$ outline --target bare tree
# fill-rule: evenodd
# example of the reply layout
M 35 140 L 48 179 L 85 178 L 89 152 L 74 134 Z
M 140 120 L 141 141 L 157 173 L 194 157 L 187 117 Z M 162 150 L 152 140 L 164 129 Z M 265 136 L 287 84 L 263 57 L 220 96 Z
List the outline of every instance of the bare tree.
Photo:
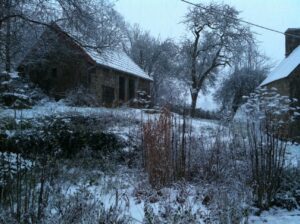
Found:
M 184 22 L 192 35 L 192 36 L 185 39 L 182 44 L 182 48 L 183 62 L 182 66 L 185 67 L 184 73 L 187 74 L 186 80 L 190 88 L 190 92 L 192 101 L 191 108 L 191 116 L 194 116 L 197 101 L 200 90 L 205 91 L 206 86 L 209 84 L 214 84 L 215 80 L 220 68 L 230 64 L 231 60 L 232 60 L 237 46 L 252 39 L 252 36 L 248 28 L 249 27 L 242 26 L 238 20 L 238 12 L 232 7 L 222 4 L 211 3 L 208 5 L 199 4 L 199 5 L 189 9 L 188 13 L 186 14 Z
M 128 40 L 128 44 L 124 46 L 125 50 L 141 68 L 145 70 L 149 76 L 153 78 L 152 99 L 155 103 L 159 103 L 160 96 L 163 91 L 165 81 L 169 77 L 176 75 L 178 55 L 178 46 L 171 39 L 167 39 L 162 41 L 158 38 L 151 36 L 149 32 L 141 30 L 138 26 L 135 26 L 127 31 Z
M 100 51 L 104 48 L 118 46 L 124 37 L 123 33 L 124 25 L 123 19 L 114 9 L 114 5 L 108 0 L 97 0 L 93 1 L 83 0 L 53 0 L 6 0 L 0 3 L 0 32 L 1 52 L 2 58 L 6 65 L 6 70 L 10 71 L 13 63 L 16 59 L 12 53 L 12 48 L 26 48 L 26 46 L 19 47 L 14 43 L 12 43 L 14 34 L 19 34 L 15 42 L 27 45 L 35 41 L 33 37 L 27 44 L 23 37 L 28 38 L 28 30 L 31 34 L 34 28 L 39 34 L 45 27 L 52 28 L 51 23 L 54 22 L 59 23 L 60 26 L 73 37 L 76 42 L 83 47 L 89 47 L 94 48 Z M 14 29 L 18 27 L 24 29 Z
M 77 1 L 71 0 L 67 1 L 61 0 L 57 0 L 59 4 L 63 10 L 62 15 L 58 20 L 67 31 L 84 47 L 94 48 L 100 51 L 105 48 L 112 48 L 120 47 L 125 38 L 125 23 L 122 16 L 114 9 L 114 5 L 108 0 L 98 0 L 94 1 L 84 0 Z
M 257 70 L 250 68 L 245 67 L 240 69 L 236 70 L 227 77 L 222 83 L 220 88 L 216 92 L 214 97 L 217 101 L 221 103 L 222 107 L 221 110 L 224 111 L 224 110 L 230 113 L 232 118 L 241 104 L 242 105 L 246 100 L 242 97 L 248 95 L 256 89 L 266 76 L 266 70 L 263 69 Z
M 254 42 L 249 44 L 247 48 L 245 46 L 238 51 L 237 51 L 232 63 L 232 68 L 229 76 L 224 79 L 220 87 L 216 92 L 214 96 L 215 100 L 219 102 L 222 106 L 221 110 L 229 112 L 233 117 L 241 104 L 245 103 L 243 96 L 247 96 L 255 90 L 265 78 L 269 71 L 270 67 L 268 63 L 268 59 L 258 51 L 257 47 Z

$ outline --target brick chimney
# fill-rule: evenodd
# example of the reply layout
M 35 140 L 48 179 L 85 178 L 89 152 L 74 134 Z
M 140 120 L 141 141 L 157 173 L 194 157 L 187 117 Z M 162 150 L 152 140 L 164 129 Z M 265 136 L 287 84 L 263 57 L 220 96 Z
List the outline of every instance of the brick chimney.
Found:
M 286 41 L 285 45 L 286 49 L 286 54 L 285 52 L 286 57 L 289 56 L 289 55 L 294 49 L 300 45 L 300 28 L 290 28 L 285 31 L 286 37 Z M 292 36 L 292 35 L 299 36 L 299 38 L 297 37 Z M 291 35 L 286 35 L 289 34 Z

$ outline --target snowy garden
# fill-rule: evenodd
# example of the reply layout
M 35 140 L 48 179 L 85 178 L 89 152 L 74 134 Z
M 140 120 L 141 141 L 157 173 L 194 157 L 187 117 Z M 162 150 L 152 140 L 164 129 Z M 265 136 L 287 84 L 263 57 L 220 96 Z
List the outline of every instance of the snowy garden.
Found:
M 222 1 L 152 0 L 135 1 L 125 0 L 2 0 L 0 4 L 0 224 L 199 224 L 288 224 L 300 223 L 300 29 L 287 27 L 285 32 L 246 20 L 237 3 L 245 7 L 245 1 L 235 1 L 230 5 Z M 258 33 L 256 28 L 285 38 L 285 52 L 283 61 L 276 66 L 274 59 L 280 57 L 266 52 L 264 48 L 271 43 L 273 50 L 280 49 L 275 37 Z M 272 3 L 272 10 L 265 10 L 264 2 L 260 1 L 255 7 L 253 19 L 258 19 L 261 8 L 264 15 L 272 12 L 272 23 L 275 15 L 286 18 L 293 16 L 285 7 L 275 7 L 280 1 Z M 292 11 L 294 2 L 286 0 L 284 4 Z M 138 24 L 132 21 L 133 15 L 139 15 Z M 156 34 L 152 32 L 162 26 L 164 31 Z M 261 43 L 261 37 L 268 37 L 267 43 Z M 286 10 L 280 14 L 272 11 L 282 9 Z M 140 10 L 131 10 L 140 4 Z M 149 23 L 143 23 L 149 16 Z M 299 20 L 298 11 L 295 18 Z
M 299 168 L 300 154 L 299 147 L 296 143 L 281 141 L 277 137 L 291 121 L 285 119 L 277 123 L 277 118 L 268 116 L 278 116 L 285 111 L 289 99 L 277 95 L 275 90 L 268 92 L 267 98 L 263 99 L 267 90 L 262 89 L 252 94 L 245 105 L 243 111 L 239 111 L 233 121 L 221 120 L 206 120 L 173 113 L 167 109 L 155 110 L 126 108 L 101 108 L 68 106 L 64 101 L 56 102 L 46 97 L 38 89 L 26 88 L 26 84 L 24 88 L 18 88 L 16 104 L 31 103 L 27 109 L 5 108 L 0 110 L 1 128 L 1 174 L 0 178 L 1 206 L 0 220 L 4 223 L 177 223 L 276 223 L 297 223 L 300 213 L 297 209 L 299 205 L 300 183 Z M 20 79 L 17 74 L 8 74 L 12 77 L 9 82 L 19 85 Z M 6 99 L 7 94 L 3 94 L 1 100 Z M 269 133 L 265 133 L 267 124 Z

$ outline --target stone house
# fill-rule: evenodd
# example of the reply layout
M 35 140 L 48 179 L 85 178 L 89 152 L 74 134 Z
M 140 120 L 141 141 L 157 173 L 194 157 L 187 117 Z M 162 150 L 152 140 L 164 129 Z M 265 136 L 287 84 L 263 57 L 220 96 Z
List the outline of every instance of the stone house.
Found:
M 121 50 L 104 49 L 99 52 L 94 49 L 82 47 L 77 41 L 55 24 L 52 24 L 51 28 L 47 28 L 26 55 L 18 67 L 19 72 L 23 75 L 29 77 L 32 81 L 40 86 L 48 94 L 58 99 L 65 97 L 68 92 L 80 86 L 84 86 L 95 95 L 100 104 L 107 106 L 118 105 L 130 101 L 137 97 L 139 91 L 150 96 L 150 88 L 152 80 L 126 53 Z
M 298 106 L 300 106 L 300 28 L 289 28 L 285 33 L 286 38 L 285 41 L 285 57 L 281 63 L 273 70 L 261 84 L 260 86 L 265 86 L 269 88 L 275 87 L 281 95 L 289 96 L 290 98 L 294 98 L 298 99 Z M 297 118 L 293 132 L 292 136 L 300 136 L 300 120 Z

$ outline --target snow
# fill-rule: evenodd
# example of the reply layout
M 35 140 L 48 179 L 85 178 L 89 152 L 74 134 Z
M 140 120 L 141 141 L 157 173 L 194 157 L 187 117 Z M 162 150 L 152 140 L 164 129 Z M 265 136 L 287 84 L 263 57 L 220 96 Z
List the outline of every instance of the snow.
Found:
M 0 170 L 5 171 L 3 172 L 7 175 L 11 175 L 17 173 L 18 170 L 28 169 L 33 165 L 31 161 L 25 159 L 19 154 L 8 152 L 0 152 L 0 156 L 1 162 Z M 1 178 L 0 181 L 0 188 L 6 181 L 5 179 Z
M 85 49 L 85 50 L 93 60 L 94 60 L 100 65 L 107 67 L 136 76 L 145 79 L 152 81 L 153 81 L 135 62 L 124 52 L 120 50 L 104 50 L 101 54 L 96 51 L 92 49 Z
M 77 113 L 83 116 L 99 115 L 102 114 L 108 116 L 114 114 L 121 114 L 125 116 L 139 116 L 142 110 L 127 108 L 120 108 L 88 107 L 77 107 L 67 106 L 62 102 L 46 102 L 43 104 L 34 106 L 30 109 L 16 110 L 10 109 L 0 110 L 0 117 L 14 117 L 16 113 L 17 118 L 21 117 L 24 119 L 29 119 L 43 117 L 53 115 L 68 114 Z
M 288 77 L 292 72 L 300 63 L 300 46 L 298 46 L 295 50 L 278 65 L 267 77 L 261 84 L 260 86 L 263 86 L 270 83 L 275 81 L 281 79 Z
M 143 197 L 136 196 L 135 192 L 137 191 L 135 184 L 141 180 L 132 172 L 128 172 L 128 168 L 120 166 L 116 173 L 108 175 L 103 173 L 97 178 L 96 183 L 88 184 L 83 180 L 74 183 L 74 185 L 68 185 L 65 183 L 64 187 L 68 186 L 63 191 L 67 196 L 71 196 L 80 193 L 80 189 L 87 189 L 93 196 L 96 200 L 102 202 L 107 211 L 111 207 L 116 207 L 116 202 L 123 213 L 129 216 L 133 223 L 143 223 L 144 217 L 144 210 L 147 199 Z M 174 186 L 167 187 L 160 190 L 163 196 L 157 196 L 157 202 L 147 204 L 152 208 L 155 214 L 161 213 L 161 207 L 166 201 L 174 208 L 178 207 L 181 204 L 176 200 L 181 190 L 179 186 L 173 185 Z M 188 206 L 192 209 L 193 213 L 201 212 L 203 214 L 209 215 L 209 210 L 202 204 L 201 200 L 196 199 L 195 196 L 197 191 L 197 187 L 191 184 L 183 186 L 186 192 L 184 206 Z M 151 194 L 155 195 L 156 191 L 151 192 Z M 197 220 L 201 223 L 204 223 L 203 220 Z
M 258 224 L 299 224 L 300 222 L 300 212 L 299 210 L 289 211 L 282 209 L 278 209 L 274 208 L 269 211 L 266 211 L 261 214 L 261 216 L 250 216 L 249 221 L 249 223 Z
M 5 81 L 1 82 L 1 85 L 7 85 L 11 83 L 11 80 L 7 81 Z
M 30 98 L 28 96 L 24 94 L 15 93 L 11 93 L 7 92 L 9 93 L 4 93 L 3 96 L 12 96 L 22 99 L 26 100 Z
M 19 77 L 17 72 L 11 72 L 9 73 L 8 73 L 12 79 L 16 78 L 20 78 Z
M 300 167 L 300 145 L 298 144 L 296 144 L 288 143 L 286 152 L 287 154 L 287 160 L 286 162 L 288 166 L 296 167 Z
M 129 171 L 127 167 L 120 166 L 114 175 L 103 173 L 97 176 L 96 174 L 92 176 L 96 181 L 95 183 L 91 181 L 83 180 L 86 175 L 82 175 L 79 180 L 63 184 L 62 189 L 65 194 L 70 196 L 80 192 L 80 189 L 84 188 L 88 190 L 94 198 L 102 202 L 106 209 L 115 205 L 116 199 L 116 189 L 118 192 L 120 206 L 127 216 L 132 217 L 132 223 L 142 223 L 144 218 L 144 209 L 146 202 L 145 198 L 138 199 L 135 193 L 135 183 L 139 183 L 139 179 L 135 176 L 137 172 Z M 48 102 L 44 104 L 36 106 L 31 109 L 22 110 L 22 114 L 23 118 L 32 118 L 63 113 L 79 113 L 85 116 L 97 114 L 105 115 L 116 114 L 121 114 L 125 120 L 131 117 L 145 121 L 149 119 L 157 119 L 159 114 L 145 114 L 141 109 L 123 108 L 113 108 L 115 109 L 105 108 L 75 107 L 66 106 L 63 102 Z M 262 213 L 261 217 L 253 216 L 249 216 L 249 223 L 253 223 L 257 224 L 264 223 L 273 223 L 278 224 L 293 223 L 300 223 L 300 210 L 289 211 L 277 209 L 271 209 L 270 211 Z M 209 133 L 220 128 L 220 124 L 216 121 L 200 119 L 192 119 L 192 125 L 195 132 L 201 135 L 209 135 Z M 176 187 L 172 186 L 165 189 L 164 197 L 159 197 L 159 201 L 149 205 L 153 208 L 155 215 L 159 213 L 164 200 L 167 198 L 169 204 L 175 208 L 179 204 L 175 201 L 179 191 Z M 196 187 L 189 183 L 186 187 L 188 193 L 185 207 L 190 205 L 193 211 L 209 215 L 209 211 L 201 204 L 201 200 L 195 198 Z M 289 144 L 287 149 L 288 157 L 293 165 L 299 165 L 300 157 L 300 145 Z M 129 139 L 129 133 L 135 130 L 130 126 L 116 126 L 110 127 L 109 131 L 115 133 L 126 141 Z M 0 116 L 14 116 L 13 110 L 6 109 L 0 111 Z M 12 156 L 9 160 L 15 162 L 15 156 Z M 7 131 L 6 134 L 13 135 L 13 131 Z M 55 215 L 57 211 L 54 208 L 51 212 Z M 180 116 L 175 114 L 176 119 L 181 119 Z M 70 173 L 76 174 L 76 172 L 68 169 Z M 205 223 L 201 218 L 198 223 Z M 123 149 L 130 151 L 130 148 Z M 30 161 L 27 162 L 30 167 Z M 93 171 L 96 173 L 101 171 Z
M 17 167 L 18 166 L 17 163 L 20 163 L 20 168 L 23 169 L 28 168 L 32 166 L 32 162 L 23 158 L 19 155 L 15 153 L 7 152 L 0 152 L 0 157 L 5 161 L 9 163 L 10 163 L 10 169 L 15 170 Z

